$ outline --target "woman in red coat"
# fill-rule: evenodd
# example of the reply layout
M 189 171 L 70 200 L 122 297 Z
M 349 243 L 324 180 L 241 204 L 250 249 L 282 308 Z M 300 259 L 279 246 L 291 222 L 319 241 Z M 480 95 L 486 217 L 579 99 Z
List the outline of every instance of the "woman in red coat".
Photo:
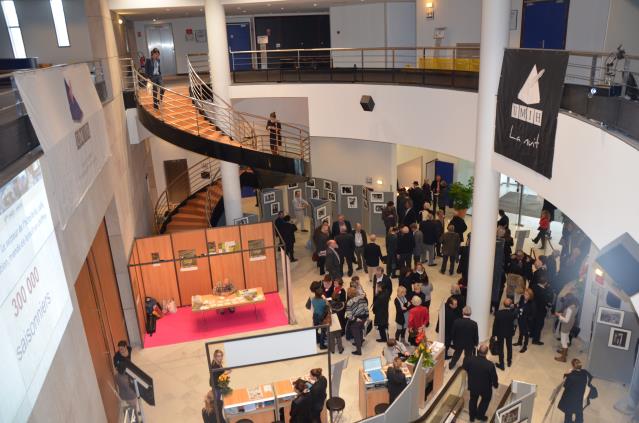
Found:
M 536 245 L 541 239 L 542 245 L 542 249 L 545 249 L 546 240 L 549 233 L 550 227 L 550 213 L 546 210 L 542 210 L 538 229 L 539 231 L 536 237 L 532 240 Z
M 422 301 L 419 296 L 415 295 L 411 300 L 412 306 L 409 311 L 408 322 L 409 334 L 409 339 L 416 339 L 419 332 L 424 330 L 425 326 L 429 324 L 429 312 L 428 308 L 422 305 Z

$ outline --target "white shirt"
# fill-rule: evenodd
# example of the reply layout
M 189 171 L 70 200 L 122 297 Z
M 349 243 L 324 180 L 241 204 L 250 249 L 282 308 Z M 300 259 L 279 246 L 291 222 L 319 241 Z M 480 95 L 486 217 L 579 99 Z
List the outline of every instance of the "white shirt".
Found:
M 153 75 L 159 75 L 159 60 L 154 60 L 153 63 Z
M 356 247 L 360 247 L 363 246 L 363 240 L 362 233 L 360 232 L 355 232 L 354 239 L 355 237 L 355 245 Z
M 305 206 L 309 203 L 307 201 L 300 197 L 300 198 L 295 197 L 293 200 L 294 209 L 297 210 L 304 210 Z

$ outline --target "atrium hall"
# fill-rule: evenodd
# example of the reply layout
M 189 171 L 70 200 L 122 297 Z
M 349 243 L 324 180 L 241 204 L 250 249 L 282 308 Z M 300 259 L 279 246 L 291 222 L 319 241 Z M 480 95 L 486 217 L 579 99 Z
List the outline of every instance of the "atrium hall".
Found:
M 494 422 L 498 423 L 639 422 L 639 66 L 639 0 L 0 0 L 0 337 L 0 423 L 174 423 Z

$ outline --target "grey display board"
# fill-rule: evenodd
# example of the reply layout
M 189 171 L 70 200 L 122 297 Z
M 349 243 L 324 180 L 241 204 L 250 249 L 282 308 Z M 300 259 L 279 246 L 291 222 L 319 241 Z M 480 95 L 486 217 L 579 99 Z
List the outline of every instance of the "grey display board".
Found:
M 319 200 L 310 199 L 308 200 L 311 207 L 311 219 L 314 228 L 318 227 L 323 220 L 328 220 L 329 226 L 334 222 L 333 214 L 335 214 L 334 209 L 334 203 L 330 201 L 324 200 L 319 199 Z
M 384 207 L 388 201 L 395 201 L 394 192 L 370 191 L 368 193 L 368 204 L 369 208 L 368 212 L 370 221 L 369 226 L 369 233 L 374 233 L 378 236 L 386 237 L 385 228 L 381 215 L 382 216 L 380 209 Z
M 601 295 L 598 304 L 594 317 L 594 328 L 590 345 L 589 362 L 588 369 L 594 377 L 625 384 L 630 383 L 633 373 L 627 370 L 634 367 L 636 353 L 639 347 L 639 319 L 628 302 L 622 302 L 621 309 L 616 309 L 606 304 L 605 295 Z
M 503 421 L 502 416 L 508 415 L 509 417 L 504 420 L 521 422 L 525 420 L 531 422 L 532 422 L 534 402 L 536 395 L 536 385 L 531 384 L 524 382 L 513 380 L 511 383 L 511 393 L 508 400 L 505 405 L 496 411 L 496 417 L 495 421 L 499 423 Z M 517 418 L 513 417 L 513 415 L 519 417 Z
M 276 217 L 279 210 L 284 210 L 284 194 L 282 190 L 277 188 L 262 189 L 259 194 L 259 202 L 262 218 L 262 220 L 275 220 Z
M 246 224 L 250 224 L 257 223 L 259 222 L 259 217 L 255 214 L 248 213 L 244 213 L 242 218 L 237 219 L 236 218 L 232 225 Z
M 356 223 L 361 223 L 366 231 L 367 229 L 363 224 L 362 219 L 363 215 L 362 210 L 363 201 L 362 194 L 362 186 L 358 185 L 340 184 L 338 188 L 337 198 L 339 209 L 338 207 L 339 214 L 343 214 L 346 220 L 350 221 L 354 229 Z

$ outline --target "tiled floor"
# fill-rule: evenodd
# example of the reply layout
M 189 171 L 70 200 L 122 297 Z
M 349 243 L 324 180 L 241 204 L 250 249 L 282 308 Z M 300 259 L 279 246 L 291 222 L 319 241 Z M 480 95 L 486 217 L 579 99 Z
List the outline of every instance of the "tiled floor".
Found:
M 145 406 L 147 421 L 155 423 L 174 422 L 201 422 L 200 411 L 204 395 L 209 390 L 206 358 L 203 340 L 181 344 L 134 351 L 133 360 L 154 378 L 157 405 L 153 407 Z M 533 423 L 541 423 L 549 404 L 550 392 L 562 381 L 562 375 L 569 370 L 569 364 L 559 363 L 554 360 L 556 344 L 550 332 L 551 319 L 547 319 L 543 336 L 544 346 L 531 346 L 526 354 L 514 353 L 513 366 L 504 372 L 498 371 L 500 383 L 507 385 L 513 379 L 537 384 L 538 388 L 533 419 Z M 232 386 L 249 386 L 305 374 L 310 368 L 319 367 L 326 369 L 326 360 L 322 358 L 299 360 L 235 370 L 232 375 Z M 310 259 L 310 253 L 304 249 L 308 233 L 299 233 L 297 237 L 296 252 L 301 261 L 292 264 L 294 308 L 297 319 L 297 327 L 307 327 L 311 325 L 311 315 L 304 307 L 310 281 L 318 279 L 317 269 Z M 382 345 L 375 342 L 376 330 L 369 335 L 361 357 L 350 355 L 351 345 L 346 345 L 345 354 L 333 356 L 334 361 L 349 356 L 349 365 L 342 377 L 339 395 L 345 399 L 347 404 L 343 422 L 353 422 L 361 419 L 358 409 L 357 371 L 361 364 L 362 359 L 381 354 Z M 618 384 L 595 380 L 600 396 L 585 412 L 585 422 L 619 422 L 630 421 L 612 409 L 612 404 L 624 395 L 626 389 Z M 434 287 L 431 316 L 434 321 L 440 305 L 448 295 L 450 284 L 457 278 L 439 274 L 434 268 L 426 268 Z M 585 363 L 587 352 L 580 349 L 580 342 L 576 340 L 569 352 L 569 358 L 580 357 Z M 563 413 L 555 409 L 546 422 L 563 422 Z M 522 223 L 531 229 L 536 229 L 537 218 L 523 218 Z M 369 296 L 373 295 L 363 272 L 359 272 Z M 558 237 L 561 232 L 560 225 L 553 224 L 553 229 Z M 427 330 L 430 337 L 435 337 L 434 324 Z M 529 251 L 531 244 L 529 239 L 524 247 Z M 394 333 L 395 325 L 391 323 L 390 333 Z M 392 309 L 390 314 L 392 322 L 395 313 Z M 263 333 L 282 330 L 278 328 L 271 331 L 258 332 Z M 512 223 L 517 216 L 510 216 Z M 284 301 L 285 293 L 281 292 Z

